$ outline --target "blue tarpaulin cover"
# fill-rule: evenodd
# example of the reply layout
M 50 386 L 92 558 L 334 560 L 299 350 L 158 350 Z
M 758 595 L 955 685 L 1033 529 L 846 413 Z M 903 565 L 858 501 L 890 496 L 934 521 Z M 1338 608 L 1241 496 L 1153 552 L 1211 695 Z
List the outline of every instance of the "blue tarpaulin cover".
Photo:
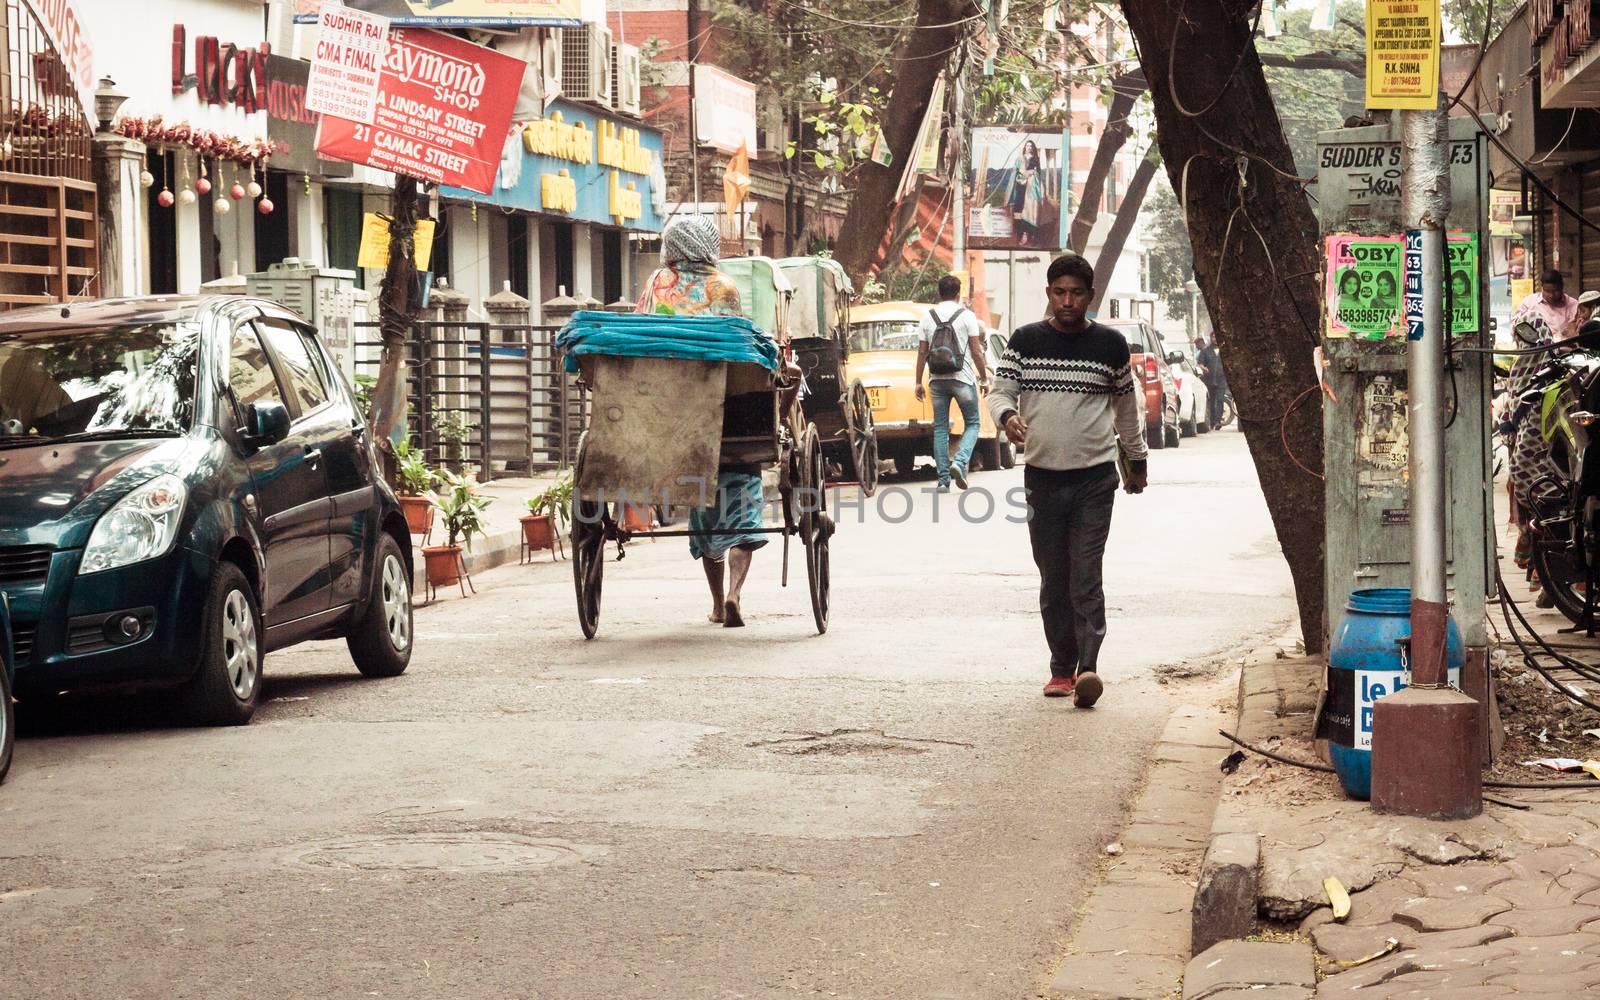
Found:
M 567 371 L 578 372 L 577 358 L 586 355 L 655 357 L 759 364 L 770 372 L 777 369 L 776 341 L 743 317 L 705 316 L 676 316 L 660 314 L 621 314 L 597 311 L 581 311 L 574 314 L 557 338 L 557 348 L 564 352 Z

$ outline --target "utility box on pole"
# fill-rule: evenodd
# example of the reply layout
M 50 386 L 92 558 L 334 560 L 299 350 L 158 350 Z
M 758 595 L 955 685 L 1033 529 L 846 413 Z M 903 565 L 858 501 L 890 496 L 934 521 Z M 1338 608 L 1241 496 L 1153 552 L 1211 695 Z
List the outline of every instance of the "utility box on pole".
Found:
M 1321 327 L 1328 397 L 1324 401 L 1326 536 L 1325 547 L 1326 616 L 1330 629 L 1337 625 L 1352 590 L 1411 586 L 1411 547 L 1406 326 L 1399 304 L 1400 291 L 1385 274 L 1398 274 L 1406 230 L 1401 215 L 1401 134 L 1398 114 L 1394 123 L 1320 133 L 1316 193 L 1328 280 Z M 1486 597 L 1493 592 L 1495 557 L 1490 413 L 1491 363 L 1487 350 L 1494 344 L 1487 311 L 1487 212 L 1489 185 L 1485 137 L 1469 117 L 1450 121 L 1451 208 L 1447 226 L 1450 261 L 1447 308 L 1454 332 L 1446 356 L 1446 557 L 1452 610 L 1468 650 L 1460 688 L 1483 705 L 1488 705 Z M 1488 748 L 1486 711 L 1482 746 Z
M 287 258 L 279 263 L 270 264 L 266 271 L 246 275 L 246 294 L 272 300 L 297 312 L 318 329 L 321 338 L 340 365 L 347 379 L 354 383 L 357 346 L 354 323 L 368 320 L 366 309 L 370 294 L 355 287 L 355 271 L 320 267 L 299 258 Z

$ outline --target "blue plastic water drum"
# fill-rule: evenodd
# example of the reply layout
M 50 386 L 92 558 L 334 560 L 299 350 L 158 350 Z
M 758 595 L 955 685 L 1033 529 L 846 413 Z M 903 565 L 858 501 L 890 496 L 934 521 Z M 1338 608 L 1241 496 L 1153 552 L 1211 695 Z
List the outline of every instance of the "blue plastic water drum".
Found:
M 1373 705 L 1378 699 L 1403 689 L 1410 683 L 1409 648 L 1402 642 L 1411 636 L 1409 588 L 1357 590 L 1350 597 L 1331 644 L 1327 694 L 1317 726 L 1317 737 L 1329 740 L 1331 761 L 1347 795 L 1360 800 L 1370 799 Z M 1461 634 L 1453 617 L 1447 620 L 1447 666 L 1449 683 L 1458 689 L 1465 655 Z

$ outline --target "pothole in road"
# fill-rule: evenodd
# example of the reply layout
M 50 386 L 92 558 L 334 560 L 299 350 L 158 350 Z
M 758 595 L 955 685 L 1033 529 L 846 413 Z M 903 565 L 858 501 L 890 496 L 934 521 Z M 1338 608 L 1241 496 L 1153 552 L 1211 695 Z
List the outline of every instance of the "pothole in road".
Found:
M 594 850 L 555 840 L 537 840 L 505 834 L 481 832 L 453 833 L 425 833 L 356 837 L 319 843 L 298 853 L 296 862 L 313 868 L 367 871 L 429 871 L 460 874 L 487 874 L 550 868 L 585 860 Z
M 896 736 L 879 730 L 838 729 L 827 733 L 815 733 L 779 739 L 755 741 L 746 746 L 764 748 L 772 752 L 794 756 L 910 756 L 923 754 L 938 745 L 970 748 L 972 744 L 955 741 Z

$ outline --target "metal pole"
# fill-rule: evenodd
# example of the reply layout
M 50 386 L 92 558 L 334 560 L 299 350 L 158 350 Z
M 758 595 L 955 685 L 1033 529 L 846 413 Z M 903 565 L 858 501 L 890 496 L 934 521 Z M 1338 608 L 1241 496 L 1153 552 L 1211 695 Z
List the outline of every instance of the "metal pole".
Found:
M 699 148 L 697 113 L 697 67 L 701 46 L 698 5 L 697 0 L 687 0 L 687 22 L 688 36 L 686 53 L 689 65 L 688 99 L 689 103 L 688 137 L 689 141 L 692 176 L 692 190 L 696 213 L 701 212 L 701 188 L 699 162 Z
M 1007 325 L 1013 329 L 1019 328 L 1017 320 L 1015 309 L 1016 278 L 1015 274 L 1016 256 L 1016 250 L 1008 250 L 1008 285 L 1007 308 Z
M 1443 110 L 1401 112 L 1403 167 L 1402 215 L 1413 255 L 1420 241 L 1422 328 L 1419 338 L 1413 329 L 1408 346 L 1408 417 L 1412 536 L 1412 684 L 1420 688 L 1438 688 L 1446 685 L 1445 632 L 1447 601 L 1445 519 L 1444 340 L 1449 335 L 1443 300 L 1445 226 L 1451 205 L 1447 119 Z
M 965 101 L 966 50 L 964 40 L 962 49 L 955 62 L 956 70 L 952 84 L 952 135 L 956 153 L 952 197 L 952 212 L 954 219 L 952 238 L 952 262 L 954 270 L 964 273 L 970 271 L 967 256 L 967 231 L 966 186 L 969 177 L 968 158 L 967 121 Z M 970 276 L 965 283 L 970 296 Z
M 1441 819 L 1469 818 L 1482 812 L 1482 756 L 1477 701 L 1448 687 L 1444 381 L 1444 344 L 1451 331 L 1444 312 L 1444 242 L 1452 204 L 1446 88 L 1440 83 L 1438 104 L 1434 110 L 1401 112 L 1402 223 L 1406 227 L 1404 265 L 1408 351 L 1408 416 L 1412 583 L 1409 649 L 1412 676 L 1410 687 L 1375 700 L 1372 719 L 1371 800 L 1375 812 Z

